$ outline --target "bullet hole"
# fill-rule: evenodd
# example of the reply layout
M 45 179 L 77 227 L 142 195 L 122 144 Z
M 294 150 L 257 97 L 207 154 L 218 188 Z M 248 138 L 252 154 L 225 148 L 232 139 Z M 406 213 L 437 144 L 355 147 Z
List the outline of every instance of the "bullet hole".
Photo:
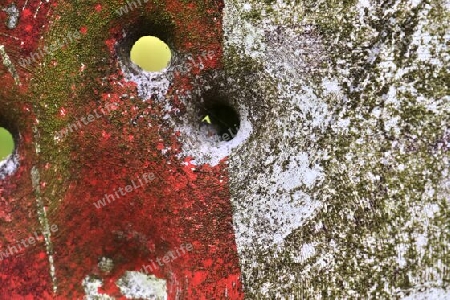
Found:
M 239 130 L 240 122 L 239 115 L 234 108 L 229 105 L 225 103 L 217 102 L 207 103 L 201 110 L 202 119 L 201 120 L 201 126 L 208 130 L 209 135 L 213 136 L 217 138 L 221 141 L 225 141 L 227 142 L 233 139 L 237 134 Z
M 6 128 L 2 127 L 0 127 L 0 161 L 2 161 L 9 157 L 9 156 L 13 154 L 15 148 L 15 144 L 13 136 Z
M 198 102 L 195 109 L 200 119 L 200 132 L 206 132 L 206 136 L 210 137 L 210 138 L 220 142 L 224 141 L 227 142 L 231 141 L 238 133 L 240 125 L 240 117 L 238 112 L 235 108 L 232 100 L 228 98 L 226 94 L 214 88 L 203 93 Z
M 203 79 L 191 95 L 183 101 L 185 108 L 180 114 L 171 120 L 175 125 L 174 127 L 177 132 L 178 139 L 181 144 L 181 150 L 178 156 L 180 159 L 188 157 L 192 158 L 195 165 L 204 164 L 217 165 L 225 158 L 240 147 L 244 141 L 248 139 L 252 132 L 252 127 L 249 120 L 250 112 L 248 106 L 241 104 L 246 95 L 241 93 L 241 89 L 235 89 L 234 85 L 229 83 L 225 72 L 220 71 L 216 72 L 205 73 Z
M 134 21 L 129 23 L 123 29 L 122 35 L 117 37 L 119 41 L 116 47 L 116 54 L 125 72 L 137 75 L 143 73 L 159 73 L 170 67 L 175 58 L 172 50 L 174 43 L 174 23 L 170 20 L 155 12 L 150 16 L 142 16 Z
M 154 36 L 143 36 L 138 39 L 134 44 L 131 49 L 130 53 L 130 57 L 131 61 L 145 71 L 150 72 L 159 72 L 167 68 L 170 64 L 172 54 L 170 49 L 166 43 L 162 41 L 158 38 Z

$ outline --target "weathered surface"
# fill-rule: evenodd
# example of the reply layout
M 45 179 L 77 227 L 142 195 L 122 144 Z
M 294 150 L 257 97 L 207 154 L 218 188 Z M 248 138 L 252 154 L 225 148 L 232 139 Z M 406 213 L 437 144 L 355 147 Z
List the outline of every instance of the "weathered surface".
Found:
M 440 297 L 449 297 L 450 197 L 449 164 L 450 152 L 449 33 L 450 6 L 448 1 L 300 1 L 288 3 L 277 1 L 230 1 L 225 4 L 225 59 L 233 72 L 235 88 L 254 97 L 240 99 L 242 108 L 249 108 L 255 134 L 230 156 L 230 178 L 232 198 L 235 211 L 235 228 L 246 294 L 249 299 L 266 299 L 365 298 L 369 297 L 396 298 L 411 294 L 421 298 L 434 293 Z M 417 291 L 435 288 L 422 294 Z
M 450 5 L 448 1 L 290 1 L 226 1 L 224 11 L 221 1 L 139 1 L 133 10 L 125 12 L 126 1 L 7 1 L 1 4 L 0 67 L 0 126 L 7 126 L 17 139 L 18 148 L 6 170 L 0 172 L 0 252 L 39 232 L 38 242 L 0 261 L 0 296 L 13 299 L 74 299 L 78 298 L 163 297 L 166 287 L 168 299 L 242 299 L 241 272 L 247 299 L 392 298 L 422 299 L 428 297 L 449 298 L 450 185 L 449 174 L 449 35 Z M 174 51 L 174 65 L 195 61 L 186 73 L 170 69 L 158 75 L 141 74 L 127 62 L 127 51 L 134 38 L 149 33 L 162 37 Z M 199 126 L 199 111 L 206 92 L 214 99 L 223 99 L 241 113 L 241 130 L 229 143 L 213 141 Z M 157 178 L 104 206 L 94 206 L 99 200 L 152 172 Z M 141 268 L 191 243 L 194 249 L 154 269 L 146 277 Z M 84 124 L 80 118 L 95 114 L 95 121 Z M 48 230 L 53 224 L 58 226 L 56 233 Z M 26 62 L 35 53 L 37 61 Z
M 242 300 L 239 264 L 232 223 L 232 212 L 228 184 L 227 166 L 222 158 L 215 166 L 192 164 L 192 158 L 181 155 L 180 134 L 170 124 L 181 115 L 186 106 L 179 99 L 193 89 L 196 77 L 221 67 L 221 4 L 214 1 L 193 3 L 182 1 L 137 1 L 130 4 L 124 1 L 24 1 L 14 3 L 20 12 L 19 20 L 6 21 L 0 39 L 3 51 L 0 73 L 3 85 L 0 96 L 0 126 L 7 126 L 16 136 L 18 147 L 14 156 L 17 161 L 14 173 L 2 173 L 6 178 L 0 182 L 0 249 L 1 253 L 0 294 L 4 299 L 79 299 L 86 295 L 89 299 L 131 297 L 182 299 L 225 297 Z M 201 67 L 182 74 L 167 70 L 173 77 L 163 93 L 143 94 L 138 81 L 132 81 L 131 74 L 124 64 L 129 46 L 139 37 L 147 34 L 157 35 L 164 39 L 175 52 L 176 62 L 186 64 L 186 56 L 198 57 L 206 50 L 210 54 Z M 38 237 L 32 245 L 25 242 L 18 251 L 12 248 L 35 233 Z M 58 227 L 53 233 L 48 230 L 53 224 Z

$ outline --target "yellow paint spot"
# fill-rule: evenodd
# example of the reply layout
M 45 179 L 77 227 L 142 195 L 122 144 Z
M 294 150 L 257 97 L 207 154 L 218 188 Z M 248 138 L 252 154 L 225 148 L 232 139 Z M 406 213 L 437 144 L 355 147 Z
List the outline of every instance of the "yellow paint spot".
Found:
M 202 120 L 202 122 L 208 122 L 206 123 L 211 124 L 211 121 L 209 115 L 206 115 Z
M 132 48 L 130 53 L 130 57 L 132 62 L 137 65 L 145 71 L 152 72 L 159 72 L 168 67 L 171 59 L 171 52 L 167 44 L 162 41 L 156 37 L 152 36 L 143 36 L 134 44 Z
M 3 160 L 8 156 L 13 153 L 14 149 L 14 141 L 12 136 L 9 131 L 8 131 L 4 128 L 0 127 L 0 161 Z

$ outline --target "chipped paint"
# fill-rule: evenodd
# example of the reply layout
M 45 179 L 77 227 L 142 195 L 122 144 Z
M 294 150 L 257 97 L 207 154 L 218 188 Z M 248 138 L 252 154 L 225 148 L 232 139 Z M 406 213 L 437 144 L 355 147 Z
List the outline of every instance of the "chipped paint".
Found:
M 6 22 L 6 26 L 10 29 L 12 29 L 16 28 L 17 25 L 19 20 L 19 11 L 16 6 L 13 3 L 8 6 L 8 7 L 1 9 L 8 14 L 8 18 Z
M 127 297 L 127 299 L 146 299 L 163 300 L 167 300 L 167 285 L 166 280 L 159 279 L 152 275 L 148 275 L 138 272 L 126 272 L 123 277 L 118 280 L 117 284 L 123 295 Z

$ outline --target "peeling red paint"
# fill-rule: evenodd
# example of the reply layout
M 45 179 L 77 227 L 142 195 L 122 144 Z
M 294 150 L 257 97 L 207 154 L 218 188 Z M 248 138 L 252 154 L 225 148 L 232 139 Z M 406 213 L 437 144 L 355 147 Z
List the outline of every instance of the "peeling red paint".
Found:
M 103 109 L 106 103 L 113 104 L 109 113 L 70 133 L 60 143 L 70 146 L 71 178 L 63 178 L 53 170 L 55 163 L 36 159 L 34 146 L 31 141 L 36 142 L 29 120 L 40 119 L 45 109 L 37 110 L 39 98 L 29 99 L 31 103 L 15 101 L 19 96 L 13 91 L 14 81 L 9 73 L 2 74 L 8 87 L 0 101 L 8 101 L 7 112 L 16 111 L 22 121 L 19 128 L 22 136 L 21 165 L 14 175 L 0 183 L 0 218 L 8 224 L 2 232 L 0 247 L 4 247 L 39 227 L 35 197 L 31 185 L 30 172 L 32 165 L 38 165 L 42 176 L 41 193 L 50 197 L 54 183 L 44 180 L 51 177 L 64 190 L 63 197 L 48 208 L 49 222 L 61 228 L 52 238 L 58 291 L 57 296 L 52 295 L 52 285 L 44 241 L 40 241 L 22 255 L 0 262 L 0 294 L 13 299 L 26 298 L 41 299 L 80 299 L 84 294 L 80 283 L 88 275 L 97 275 L 105 281 L 101 292 L 123 299 L 115 283 L 127 270 L 140 270 L 148 261 L 163 257 L 168 251 L 190 242 L 194 247 L 193 251 L 155 270 L 155 275 L 168 281 L 169 299 L 174 299 L 177 293 L 181 299 L 223 299 L 226 288 L 229 299 L 243 299 L 238 258 L 232 224 L 232 210 L 228 188 L 227 169 L 225 161 L 214 167 L 207 165 L 193 166 L 191 156 L 181 160 L 176 157 L 181 147 L 176 137 L 180 134 L 162 124 L 163 108 L 150 100 L 144 103 L 121 98 L 123 94 L 136 97 L 136 84 L 123 81 L 121 72 L 118 70 L 107 77 L 109 93 L 92 90 L 92 95 L 86 95 L 82 85 L 72 84 L 72 99 L 59 106 L 51 118 L 69 123 Z M 180 51 L 195 53 L 214 51 L 214 58 L 204 61 L 205 70 L 220 68 L 221 48 L 221 24 L 218 20 L 212 28 L 209 19 L 199 14 L 200 8 L 196 3 L 185 4 L 181 1 L 166 1 L 165 8 L 176 22 L 177 45 Z M 0 42 L 11 48 L 20 46 L 19 55 L 27 55 L 37 49 L 43 30 L 47 30 L 52 14 L 50 4 L 43 3 L 36 18 L 32 18 L 38 2 L 32 2 L 23 10 L 19 26 L 11 32 L 23 45 L 13 39 L 0 35 Z M 105 195 L 130 184 L 131 180 L 138 178 L 145 172 L 156 174 L 155 180 L 99 209 L 93 205 Z M 182 110 L 183 106 L 174 92 L 192 90 L 190 74 L 178 74 L 169 93 L 173 108 Z M 114 63 L 115 44 L 121 35 L 121 26 L 113 24 L 105 30 L 105 42 Z M 100 257 L 111 257 L 116 265 L 110 274 L 104 274 L 97 266 Z M 140 112 L 145 112 L 135 127 L 130 124 L 130 119 Z M 90 25 L 80 27 L 80 31 L 86 38 L 92 32 Z M 19 78 L 30 78 L 35 75 L 19 68 Z M 208 14 L 221 16 L 220 6 L 207 10 Z M 93 6 L 96 13 L 104 13 L 102 2 Z M 78 76 L 79 70 L 67 70 L 66 76 Z M 21 87 L 23 99 L 27 99 L 28 85 Z M 199 74 L 202 70 L 194 66 L 191 74 Z M 126 16 L 129 20 L 137 14 L 137 10 Z M 202 38 L 189 40 L 185 37 L 194 35 Z M 101 82 L 97 79 L 86 78 L 86 81 Z M 17 63 L 19 56 L 12 55 L 12 59 Z M 19 1 L 17 7 L 23 7 L 24 1 Z M 55 133 L 41 132 L 50 136 Z M 55 58 L 54 67 L 59 63 Z
M 15 29 L 7 31 L 9 36 L 14 37 L 12 38 L 0 34 L 0 44 L 4 44 L 8 45 L 12 48 L 19 49 L 19 55 L 29 55 L 32 51 L 36 49 L 40 40 L 39 38 L 45 29 L 42 27 L 48 23 L 47 17 L 50 13 L 50 3 L 43 1 L 31 1 L 21 0 L 19 1 L 8 1 L 2 5 L 5 7 L 13 3 L 14 3 L 20 12 L 20 21 Z M 6 13 L 1 12 L 2 20 L 6 20 L 7 16 Z M 39 12 L 34 18 L 34 15 L 39 6 Z

